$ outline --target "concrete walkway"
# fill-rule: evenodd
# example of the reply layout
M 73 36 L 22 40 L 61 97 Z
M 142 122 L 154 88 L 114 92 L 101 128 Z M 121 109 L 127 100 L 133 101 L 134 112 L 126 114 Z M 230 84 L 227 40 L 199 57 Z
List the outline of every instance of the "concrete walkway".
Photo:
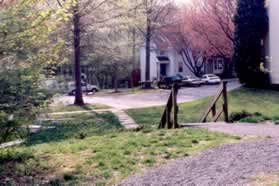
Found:
M 66 112 L 60 112 L 47 114 L 50 116 L 53 115 L 59 115 L 76 114 L 88 113 L 93 112 L 98 113 L 111 112 L 116 115 L 116 116 L 119 120 L 120 123 L 125 129 L 130 130 L 138 129 L 139 127 L 139 126 L 135 121 L 135 120 L 128 115 L 124 110 L 116 109 L 101 109 L 99 110 L 80 111 Z
M 135 121 L 135 120 L 128 115 L 125 111 L 121 110 L 112 109 L 111 112 L 117 116 L 122 126 L 126 129 L 130 130 L 134 130 L 139 128 L 139 126 Z
M 0 149 L 1 149 L 14 146 L 17 145 L 19 145 L 25 142 L 25 140 L 16 140 L 14 141 L 1 144 L 0 145 Z

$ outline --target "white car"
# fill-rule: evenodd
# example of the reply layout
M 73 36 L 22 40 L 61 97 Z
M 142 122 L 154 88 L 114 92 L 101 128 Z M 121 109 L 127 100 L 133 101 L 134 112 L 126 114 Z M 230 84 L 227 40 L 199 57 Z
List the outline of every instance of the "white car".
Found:
M 206 84 L 219 84 L 221 83 L 221 79 L 217 76 L 213 74 L 206 74 L 202 76 L 201 80 Z
M 99 91 L 99 88 L 95 85 L 88 84 L 86 83 L 82 83 L 82 92 L 91 93 L 95 93 Z M 69 90 L 68 94 L 71 95 L 75 95 L 76 90 L 75 85 L 75 83 L 71 82 L 73 83 L 69 83 Z
M 202 80 L 198 78 L 194 78 L 190 76 L 186 76 L 182 81 L 182 86 L 189 87 L 200 87 L 203 83 L 203 81 Z

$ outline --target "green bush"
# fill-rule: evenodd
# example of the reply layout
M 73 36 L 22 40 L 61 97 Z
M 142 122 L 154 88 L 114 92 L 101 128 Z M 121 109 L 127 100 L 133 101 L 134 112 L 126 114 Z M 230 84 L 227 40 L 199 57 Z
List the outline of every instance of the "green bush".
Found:
M 263 122 L 267 120 L 270 120 L 270 118 L 266 116 L 261 113 L 257 112 L 253 113 L 250 113 L 246 111 L 243 111 L 239 112 L 235 112 L 231 113 L 230 117 L 229 118 L 230 121 L 233 122 L 241 122 L 254 123 L 258 123 Z
M 46 91 L 40 89 L 39 82 L 39 78 L 34 71 L 28 68 L 24 68 L 22 69 L 16 69 L 8 70 L 4 72 L 0 72 L 0 130 L 0 143 L 8 141 L 14 138 L 22 137 L 26 132 L 26 127 L 23 126 L 30 124 L 36 118 L 36 114 L 39 112 L 40 108 L 46 104 L 46 102 L 50 96 Z

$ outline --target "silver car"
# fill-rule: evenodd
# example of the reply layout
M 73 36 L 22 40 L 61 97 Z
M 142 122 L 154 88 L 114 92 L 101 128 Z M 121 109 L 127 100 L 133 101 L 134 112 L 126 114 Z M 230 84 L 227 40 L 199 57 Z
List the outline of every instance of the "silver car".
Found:
M 206 74 L 202 76 L 201 80 L 206 84 L 219 84 L 221 83 L 221 79 L 217 76 L 213 74 Z
M 95 93 L 99 91 L 100 90 L 96 85 L 92 85 L 87 83 L 82 83 L 82 92 L 91 93 Z M 69 82 L 68 88 L 69 86 L 69 90 L 68 95 L 75 95 L 76 90 L 75 83 L 71 82 L 70 84 Z

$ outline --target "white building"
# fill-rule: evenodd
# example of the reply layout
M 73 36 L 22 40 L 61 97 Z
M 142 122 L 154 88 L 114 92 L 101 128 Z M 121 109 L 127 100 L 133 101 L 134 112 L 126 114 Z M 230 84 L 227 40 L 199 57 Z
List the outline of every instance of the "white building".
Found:
M 267 56 L 269 60 L 269 67 L 272 85 L 273 84 L 279 85 L 279 12 L 278 14 L 279 8 L 279 0 L 269 0 L 268 4 L 269 8 L 269 32 L 267 46 L 267 52 L 270 54 Z
M 156 43 L 156 45 L 153 41 L 151 44 L 150 63 L 150 79 L 151 81 L 155 80 L 159 80 L 161 78 L 166 76 L 170 76 L 180 74 L 184 76 L 189 75 L 193 75 L 183 62 L 182 57 L 170 44 L 162 43 Z M 146 67 L 146 52 L 145 47 L 141 47 L 140 52 L 140 61 L 141 77 L 141 81 L 144 82 L 145 81 Z
M 175 47 L 175 42 L 170 40 L 175 40 L 170 36 L 159 36 L 152 40 L 151 44 L 150 65 L 150 81 L 158 80 L 166 76 L 173 76 L 179 74 L 183 76 L 194 76 L 194 75 L 185 64 L 181 55 Z M 202 68 L 203 73 L 207 73 L 214 74 L 218 75 L 222 77 L 229 77 L 231 73 L 231 64 L 229 60 L 222 57 L 214 56 L 206 59 L 206 63 L 204 63 L 203 70 Z M 141 78 L 141 82 L 145 82 L 146 66 L 146 51 L 144 45 L 140 50 L 140 62 Z

